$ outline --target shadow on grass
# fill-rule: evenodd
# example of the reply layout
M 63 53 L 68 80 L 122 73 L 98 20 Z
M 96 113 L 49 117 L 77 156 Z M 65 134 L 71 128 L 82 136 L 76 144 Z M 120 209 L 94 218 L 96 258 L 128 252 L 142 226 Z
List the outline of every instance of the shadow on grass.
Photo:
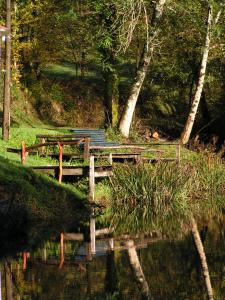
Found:
M 69 188 L 64 185 L 60 186 L 52 180 L 45 176 L 35 173 L 31 170 L 11 164 L 6 160 L 0 157 L 0 224 L 1 228 L 0 235 L 1 242 L 0 247 L 0 255 L 13 254 L 24 249 L 32 248 L 38 246 L 50 238 L 58 236 L 60 232 L 71 230 L 78 231 L 80 227 L 86 223 L 89 217 L 89 206 L 85 196 L 77 191 Z

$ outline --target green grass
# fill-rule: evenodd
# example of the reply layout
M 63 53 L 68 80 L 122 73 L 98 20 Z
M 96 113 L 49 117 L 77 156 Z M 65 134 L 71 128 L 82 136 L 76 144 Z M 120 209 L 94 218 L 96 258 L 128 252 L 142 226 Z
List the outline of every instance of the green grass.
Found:
M 67 63 L 63 63 L 65 64 L 53 64 L 49 65 L 42 70 L 43 75 L 48 78 L 51 79 L 56 79 L 62 81 L 68 81 L 72 80 L 77 79 L 80 77 L 80 70 L 78 70 L 78 74 L 77 75 L 75 65 Z M 85 78 L 95 80 L 97 75 L 99 78 L 99 70 L 93 68 L 85 71 Z
M 26 167 L 22 167 L 19 154 L 7 152 L 5 148 L 10 147 L 20 148 L 22 141 L 26 141 L 26 145 L 31 145 L 36 142 L 36 134 L 61 134 L 66 132 L 66 129 L 62 129 L 25 127 L 11 128 L 10 135 L 10 140 L 7 142 L 0 140 L 0 193 L 1 197 L 0 202 L 0 225 L 2 229 L 0 236 L 2 240 L 8 240 L 5 244 L 0 246 L 0 254 L 8 253 L 13 251 L 17 251 L 19 247 L 25 247 L 38 245 L 51 237 L 56 236 L 61 232 L 70 230 L 75 231 L 88 220 L 89 212 L 89 206 L 86 200 L 87 194 L 72 184 L 63 184 L 59 185 L 57 181 L 46 175 L 32 171 L 29 166 L 51 164 L 53 165 L 59 163 L 49 158 L 42 158 L 37 155 L 28 155 Z
M 86 200 L 86 196 L 80 192 L 71 185 L 59 184 L 54 180 L 44 175 L 36 173 L 29 169 L 23 167 L 17 164 L 11 163 L 7 160 L 0 158 L 0 178 L 1 184 L 0 191 L 1 195 L 0 206 L 0 221 L 1 231 L 0 236 L 1 240 L 8 241 L 0 245 L 0 255 L 14 251 L 18 251 L 18 247 L 32 247 L 44 242 L 53 236 L 58 236 L 59 232 L 71 230 L 78 230 L 78 227 L 88 220 L 89 212 L 89 206 Z
M 121 232 L 144 232 L 161 231 L 168 234 L 185 233 L 189 230 L 189 217 L 193 215 L 198 221 L 207 223 L 214 218 L 220 219 L 225 208 L 225 169 L 220 159 L 209 157 L 199 156 L 188 163 L 184 162 L 179 165 L 175 163 L 161 163 L 154 165 L 137 166 L 127 165 L 120 167 L 115 171 L 115 175 L 112 179 L 112 193 L 110 209 L 108 216 L 109 222 Z
M 37 128 L 33 127 L 17 127 L 13 128 L 13 126 L 10 131 L 10 138 L 8 142 L 6 142 L 1 139 L 0 140 L 0 156 L 12 162 L 17 163 L 21 163 L 21 159 L 19 154 L 7 152 L 6 148 L 14 148 L 21 149 L 21 145 L 22 141 L 25 141 L 27 147 L 28 146 L 32 145 L 38 142 L 36 139 L 36 135 L 39 134 L 63 134 L 67 132 L 66 129 L 60 129 L 40 127 Z M 42 158 L 37 155 L 28 155 L 27 160 L 27 166 L 31 166 L 32 165 L 36 166 L 38 165 L 53 164 L 56 162 L 50 158 L 46 157 Z

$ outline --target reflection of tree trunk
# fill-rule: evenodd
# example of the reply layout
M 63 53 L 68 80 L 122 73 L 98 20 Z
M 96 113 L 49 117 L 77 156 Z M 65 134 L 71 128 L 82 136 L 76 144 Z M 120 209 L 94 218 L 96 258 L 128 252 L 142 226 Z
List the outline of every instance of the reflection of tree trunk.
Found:
M 5 279 L 6 295 L 6 300 L 13 300 L 13 289 L 12 276 L 11 269 L 10 265 L 6 262 L 4 263 L 5 275 Z
M 212 24 L 212 11 L 210 6 L 209 8 L 207 26 L 207 31 L 205 40 L 205 44 L 202 57 L 200 69 L 198 77 L 197 85 L 190 111 L 181 136 L 181 143 L 186 144 L 189 140 L 193 126 L 195 120 L 201 97 L 204 83 L 205 79 L 206 67 L 207 67 L 208 57 L 210 46 L 210 36 Z
M 86 265 L 86 269 L 87 283 L 87 288 L 86 299 L 91 299 L 91 265 L 89 261 Z
M 205 253 L 204 249 L 200 236 L 195 219 L 192 216 L 190 220 L 191 225 L 191 229 L 194 239 L 195 243 L 200 259 L 204 277 L 208 295 L 209 300 L 213 300 L 213 292 L 211 284 L 209 272 L 207 262 Z
M 128 248 L 127 250 L 131 267 L 139 287 L 142 294 L 142 299 L 150 299 L 150 294 L 149 287 L 142 269 L 137 253 L 136 248 L 134 244 L 134 241 L 131 240 L 127 242 L 126 245 Z
M 107 254 L 107 257 L 106 266 L 107 270 L 105 280 L 105 287 L 106 293 L 112 295 L 116 292 L 118 291 L 118 279 L 116 267 L 115 262 L 114 252 L 112 251 Z M 121 297 L 120 298 L 121 300 Z

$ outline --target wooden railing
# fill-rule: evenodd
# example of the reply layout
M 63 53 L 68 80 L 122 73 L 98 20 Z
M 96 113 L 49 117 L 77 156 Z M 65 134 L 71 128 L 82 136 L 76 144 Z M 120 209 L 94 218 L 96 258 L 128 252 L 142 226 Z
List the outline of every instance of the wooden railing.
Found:
M 60 164 L 62 164 L 63 152 L 63 146 L 66 145 L 78 145 L 78 146 L 83 143 L 84 143 L 84 151 L 83 155 L 84 159 L 88 159 L 90 155 L 90 137 L 82 137 L 76 140 L 59 140 L 44 142 L 40 143 L 30 146 L 26 147 L 26 145 L 24 141 L 22 142 L 21 147 L 21 162 L 24 166 L 26 162 L 26 158 L 29 153 L 30 152 L 34 150 L 42 148 L 48 146 L 58 146 L 59 148 L 59 158 Z

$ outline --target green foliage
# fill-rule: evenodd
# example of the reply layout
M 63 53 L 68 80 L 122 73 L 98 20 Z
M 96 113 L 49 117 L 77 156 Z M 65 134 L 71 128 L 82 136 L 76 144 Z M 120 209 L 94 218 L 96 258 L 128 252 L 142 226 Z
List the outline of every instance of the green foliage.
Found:
M 206 158 L 200 157 L 192 162 L 179 165 L 175 163 L 169 163 L 157 164 L 154 166 L 131 166 L 127 165 L 117 169 L 112 181 L 113 197 L 111 202 L 112 218 L 112 225 L 117 227 L 119 232 L 144 232 L 161 231 L 168 234 L 174 234 L 179 232 L 184 233 L 188 230 L 189 219 L 190 215 L 194 215 L 199 221 L 208 220 L 216 216 L 218 219 L 225 206 L 225 198 L 224 194 L 225 184 L 225 170 L 219 159 L 211 159 L 209 164 Z
M 57 84 L 53 84 L 51 87 L 51 92 L 50 90 L 51 97 L 55 100 L 59 102 L 63 102 L 64 98 L 63 91 L 62 93 L 62 88 Z
M 129 91 L 146 39 L 146 21 L 142 11 L 136 23 L 130 22 L 135 18 L 140 1 L 128 0 L 86 1 L 21 1 L 15 0 L 12 12 L 13 27 L 12 37 L 13 49 L 12 62 L 14 86 L 31 91 L 35 100 L 35 108 L 40 108 L 36 104 L 46 102 L 43 114 L 38 110 L 42 119 L 50 119 L 46 112 L 51 110 L 53 97 L 66 109 L 61 111 L 62 121 L 58 124 L 63 125 L 69 118 L 74 126 L 84 126 L 94 119 L 94 113 L 88 120 L 86 112 L 92 113 L 93 107 L 97 103 L 101 110 L 101 116 L 96 123 L 97 127 L 103 125 L 104 106 L 106 106 L 106 122 L 110 109 L 119 119 L 118 112 L 122 112 L 124 103 L 127 98 Z M 190 99 L 195 87 L 196 76 L 200 62 L 205 34 L 205 24 L 208 6 L 208 1 L 177 0 L 171 2 L 166 6 L 163 21 L 160 26 L 161 32 L 148 75 L 139 98 L 136 118 L 144 118 L 150 127 L 158 129 L 173 137 L 178 137 L 183 127 L 189 108 Z M 224 6 L 222 1 L 209 1 L 213 6 L 214 18 L 221 7 L 222 12 L 219 22 L 213 29 L 211 54 L 209 60 L 208 76 L 204 89 L 207 105 L 212 119 L 222 116 L 222 109 L 224 102 L 224 68 L 223 64 L 224 32 Z M 200 112 L 196 121 L 196 131 L 208 122 Z M 20 119 L 24 119 L 29 112 L 23 113 L 23 106 L 15 115 L 15 123 L 18 124 Z M 150 21 L 154 1 L 144 1 Z M 1 24 L 5 25 L 5 2 L 1 1 L 2 12 L 0 18 Z M 21 95 L 13 89 L 14 108 L 18 99 Z M 117 102 L 114 109 L 105 103 L 111 98 Z M 128 43 L 127 37 L 133 29 L 133 34 Z M 52 123 L 57 124 L 56 120 L 60 118 L 58 114 Z M 76 85 L 76 89 L 66 87 Z M 90 87 L 94 85 L 95 89 L 90 91 Z M 126 54 L 122 53 L 126 49 Z

